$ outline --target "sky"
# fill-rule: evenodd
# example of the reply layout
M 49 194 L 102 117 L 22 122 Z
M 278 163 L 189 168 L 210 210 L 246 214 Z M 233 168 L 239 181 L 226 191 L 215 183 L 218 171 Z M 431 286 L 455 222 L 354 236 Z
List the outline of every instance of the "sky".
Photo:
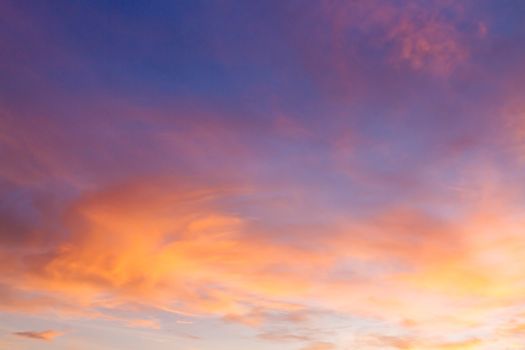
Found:
M 112 0 L 0 0 L 0 350 L 43 350 L 525 350 L 525 2 L 518 0 Z

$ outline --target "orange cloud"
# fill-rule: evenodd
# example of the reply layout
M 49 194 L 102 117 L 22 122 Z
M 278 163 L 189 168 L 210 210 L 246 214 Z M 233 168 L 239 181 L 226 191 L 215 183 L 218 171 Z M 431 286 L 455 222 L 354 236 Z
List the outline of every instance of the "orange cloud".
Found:
M 127 303 L 138 303 L 167 310 L 174 309 L 187 314 L 209 314 L 224 315 L 231 319 L 247 319 L 255 307 L 282 310 L 292 313 L 299 307 L 271 300 L 309 288 L 308 274 L 316 267 L 328 263 L 330 258 L 313 255 L 301 249 L 277 245 L 262 238 L 251 237 L 245 232 L 246 220 L 220 209 L 214 202 L 228 193 L 229 189 L 213 188 L 195 188 L 167 180 L 157 179 L 153 182 L 137 182 L 89 195 L 72 205 L 64 223 L 70 233 L 66 238 L 57 241 L 48 253 L 11 256 L 7 251 L 5 258 L 19 263 L 19 272 L 10 277 L 13 284 L 60 300 L 60 295 L 67 295 L 70 302 L 95 307 L 118 307 Z M 307 261 L 315 264 L 308 268 Z
M 43 312 L 52 308 L 68 315 L 119 320 L 129 325 L 144 327 L 163 327 L 154 321 L 131 315 L 129 319 L 110 317 L 108 313 L 135 305 L 137 310 L 161 310 L 193 317 L 216 317 L 262 329 L 273 321 L 291 323 L 308 322 L 319 308 L 340 314 L 381 320 L 396 328 L 424 334 L 417 339 L 421 348 L 440 349 L 436 343 L 459 349 L 476 348 L 476 343 L 455 344 L 442 335 L 478 327 L 509 305 L 518 305 L 523 302 L 525 264 L 520 253 L 525 243 L 520 232 L 525 220 L 515 205 L 517 199 L 502 184 L 478 174 L 481 180 L 440 206 L 454 215 L 443 216 L 401 205 L 357 218 L 336 216 L 329 224 L 317 226 L 293 225 L 282 227 L 253 223 L 255 219 L 224 203 L 245 194 L 246 188 L 175 177 L 144 177 L 84 192 L 71 201 L 55 226 L 60 226 L 68 234 L 58 235 L 17 224 L 11 212 L 5 214 L 6 227 L 26 233 L 28 244 L 9 243 L 16 250 L 0 249 L 0 260 L 9 262 L 0 280 L 5 287 L 0 288 L 0 302 L 4 310 L 27 312 Z M 300 341 L 307 340 L 300 334 L 276 335 L 266 331 L 261 338 Z M 288 211 L 314 209 L 299 201 L 286 203 Z M 286 232 L 286 240 L 280 240 L 276 232 Z M 493 318 L 503 325 L 508 318 Z M 274 206 L 273 202 L 264 202 L 265 209 Z M 482 344 L 493 340 L 486 338 L 476 340 Z M 489 173 L 483 167 L 472 172 Z M 411 319 L 410 327 L 403 324 L 405 319 Z M 317 337 L 308 335 L 308 340 L 315 342 Z M 466 177 L 472 179 L 477 177 L 470 173 Z
M 27 338 L 39 340 L 50 341 L 58 337 L 63 335 L 63 333 L 61 332 L 56 331 L 52 330 L 47 330 L 43 331 L 26 331 L 14 332 L 13 334 L 17 336 Z

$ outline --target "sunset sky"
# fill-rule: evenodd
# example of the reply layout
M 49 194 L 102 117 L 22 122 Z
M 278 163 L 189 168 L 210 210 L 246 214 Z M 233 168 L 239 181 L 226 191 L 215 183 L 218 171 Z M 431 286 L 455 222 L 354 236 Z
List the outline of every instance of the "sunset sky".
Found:
M 0 0 L 0 350 L 525 350 L 525 1 L 519 0 L 65 0 Z

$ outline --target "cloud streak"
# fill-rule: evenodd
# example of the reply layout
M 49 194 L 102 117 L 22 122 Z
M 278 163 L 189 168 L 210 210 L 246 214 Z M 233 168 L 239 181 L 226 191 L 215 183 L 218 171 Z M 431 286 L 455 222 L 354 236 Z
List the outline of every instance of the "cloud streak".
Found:
M 53 330 L 45 330 L 43 331 L 25 331 L 15 332 L 12 334 L 21 337 L 31 339 L 47 341 L 51 341 L 55 339 L 55 338 L 63 335 L 63 333 Z

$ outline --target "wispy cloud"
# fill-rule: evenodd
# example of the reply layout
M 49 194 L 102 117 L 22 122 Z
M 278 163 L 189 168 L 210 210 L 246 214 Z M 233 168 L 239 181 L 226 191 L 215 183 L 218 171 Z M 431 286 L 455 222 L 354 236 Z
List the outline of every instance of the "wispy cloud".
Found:
M 63 335 L 64 333 L 58 331 L 52 330 L 46 330 L 42 331 L 25 331 L 15 332 L 12 334 L 21 337 L 39 340 L 47 341 L 51 341 L 55 339 L 55 338 Z

